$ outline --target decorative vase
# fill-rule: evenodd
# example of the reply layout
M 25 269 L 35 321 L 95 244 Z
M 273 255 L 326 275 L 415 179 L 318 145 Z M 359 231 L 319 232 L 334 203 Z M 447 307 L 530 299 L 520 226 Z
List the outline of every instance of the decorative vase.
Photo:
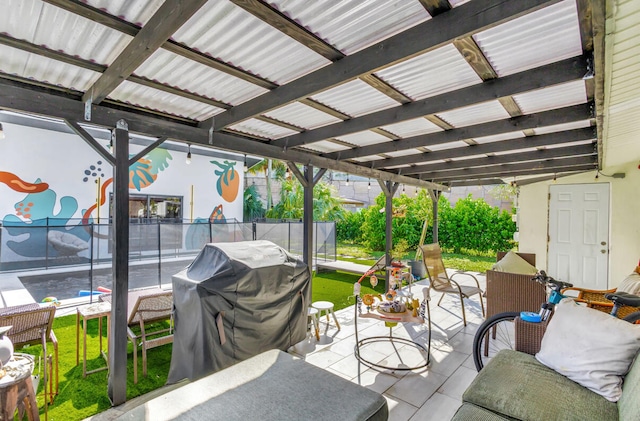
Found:
M 13 345 L 9 337 L 4 335 L 13 327 L 11 326 L 4 326 L 0 328 L 0 363 L 1 363 L 0 367 L 6 364 L 11 358 L 14 350 Z

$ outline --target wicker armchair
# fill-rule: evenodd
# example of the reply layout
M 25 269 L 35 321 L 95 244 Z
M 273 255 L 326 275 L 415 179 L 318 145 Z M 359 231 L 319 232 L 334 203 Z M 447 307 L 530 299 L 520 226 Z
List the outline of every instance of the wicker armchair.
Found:
M 172 291 L 165 291 L 158 288 L 136 290 L 128 293 L 128 311 L 127 322 L 128 326 L 127 333 L 133 345 L 134 367 L 134 384 L 138 379 L 138 365 L 137 350 L 140 345 L 142 349 L 143 375 L 147 376 L 147 350 L 156 347 L 173 342 L 173 298 Z M 113 297 L 109 294 L 100 296 L 101 301 L 110 302 Z M 164 321 L 169 322 L 168 328 L 155 324 Z M 137 327 L 136 332 L 131 328 Z
M 483 292 L 480 287 L 478 279 L 474 276 L 465 272 L 457 272 L 450 276 L 447 272 L 442 259 L 441 250 L 438 243 L 436 243 L 420 246 L 431 288 L 434 290 L 442 293 L 437 305 L 439 305 L 446 294 L 452 294 L 460 298 L 463 321 L 464 325 L 467 326 L 464 302 L 464 298 L 468 299 L 478 293 L 483 317 L 485 316 L 484 302 L 482 296 Z M 466 275 L 472 278 L 475 282 L 476 286 L 471 286 L 461 285 L 452 278 L 457 275 Z
M 592 290 L 573 287 L 562 290 L 563 294 L 573 297 L 576 302 L 586 304 L 586 306 L 603 312 L 610 313 L 613 307 L 613 302 L 605 298 L 604 295 L 608 293 L 613 293 L 618 290 L 615 288 L 607 290 Z M 623 306 L 618 309 L 617 317 L 622 319 L 634 312 L 640 311 L 640 307 Z
M 532 281 L 532 275 L 487 270 L 486 275 L 486 288 L 487 318 L 503 312 L 512 312 L 529 311 L 538 312 L 542 303 L 546 301 L 546 292 L 544 286 L 536 282 Z M 535 254 L 523 253 L 516 253 L 533 266 L 535 266 Z M 501 260 L 507 252 L 499 252 L 497 255 L 497 261 Z
M 45 402 L 52 403 L 55 395 L 59 393 L 58 342 L 52 327 L 56 309 L 54 305 L 41 306 L 36 303 L 24 305 L 14 306 L 0 309 L 0 326 L 12 326 L 7 335 L 12 342 L 16 350 L 26 345 L 42 345 L 44 366 L 44 388 Z M 52 343 L 54 348 L 55 374 L 55 392 L 54 389 L 53 362 L 47 352 L 47 342 Z

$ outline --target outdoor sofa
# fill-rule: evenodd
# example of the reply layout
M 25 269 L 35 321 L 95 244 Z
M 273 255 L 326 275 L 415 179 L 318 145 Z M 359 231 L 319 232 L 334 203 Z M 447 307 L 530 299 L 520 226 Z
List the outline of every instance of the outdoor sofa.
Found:
M 379 421 L 388 419 L 388 408 L 385 398 L 380 394 L 335 375 L 280 350 L 270 350 L 168 392 L 132 409 L 120 416 L 118 420 L 197 420 L 216 419 L 228 421 L 258 419 L 262 421 L 311 420 L 344 421 Z
M 517 350 L 502 350 L 482 369 L 464 393 L 461 406 L 451 420 L 455 421 L 546 420 L 607 421 L 611 420 L 640 421 L 640 359 L 637 354 L 640 343 L 640 327 L 612 317 L 607 314 L 575 304 L 572 300 L 564 300 L 558 305 L 554 316 L 546 327 L 541 345 L 535 348 L 536 356 Z M 559 312 L 566 313 L 567 308 L 572 317 L 559 316 Z

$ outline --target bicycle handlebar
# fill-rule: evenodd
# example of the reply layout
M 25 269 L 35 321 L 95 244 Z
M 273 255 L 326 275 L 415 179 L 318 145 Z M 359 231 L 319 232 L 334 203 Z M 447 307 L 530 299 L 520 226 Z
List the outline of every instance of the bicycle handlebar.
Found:
M 552 290 L 557 291 L 567 288 L 573 287 L 573 284 L 561 281 L 556 280 L 552 277 L 548 276 L 544 270 L 540 270 L 532 279 L 546 286 L 549 286 Z

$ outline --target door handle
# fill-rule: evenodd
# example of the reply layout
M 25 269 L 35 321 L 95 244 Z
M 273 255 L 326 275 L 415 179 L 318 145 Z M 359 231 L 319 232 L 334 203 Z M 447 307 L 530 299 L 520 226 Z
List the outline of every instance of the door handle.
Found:
M 607 253 L 606 252 L 606 250 L 602 249 L 601 252 L 603 254 Z
M 605 240 L 604 242 L 603 240 L 601 243 L 602 246 L 605 246 L 606 244 Z

